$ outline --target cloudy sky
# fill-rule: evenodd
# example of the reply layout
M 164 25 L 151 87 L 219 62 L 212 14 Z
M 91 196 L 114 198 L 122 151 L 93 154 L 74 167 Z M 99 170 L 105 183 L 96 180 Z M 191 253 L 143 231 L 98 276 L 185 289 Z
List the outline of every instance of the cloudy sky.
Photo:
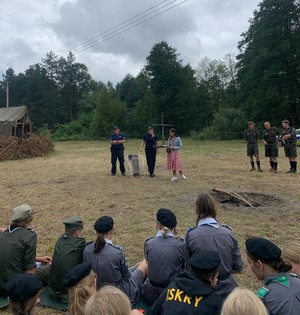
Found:
M 206 56 L 212 59 L 222 59 L 226 53 L 237 53 L 237 43 L 240 39 L 240 34 L 248 29 L 250 19 L 260 0 L 188 0 L 182 3 L 184 0 L 78 0 L 0 0 L 0 73 L 4 73 L 8 67 L 12 67 L 17 73 L 22 72 L 30 65 L 40 62 L 47 52 L 52 51 L 58 55 L 68 52 L 72 48 L 77 47 L 76 60 L 87 65 L 91 74 L 96 80 L 118 82 L 128 73 L 136 75 L 145 63 L 145 59 L 155 43 L 164 40 L 177 49 L 185 63 L 190 63 L 193 67 L 197 67 L 198 62 Z M 81 45 L 93 37 L 100 43 L 91 47 Z M 148 18 L 149 20 L 134 27 L 132 27 Z

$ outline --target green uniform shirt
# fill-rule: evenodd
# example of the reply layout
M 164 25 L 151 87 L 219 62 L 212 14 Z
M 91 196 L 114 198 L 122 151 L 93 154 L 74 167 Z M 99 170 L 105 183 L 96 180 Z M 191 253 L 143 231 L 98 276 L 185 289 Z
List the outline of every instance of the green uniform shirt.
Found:
M 32 230 L 27 228 L 15 227 L 10 226 L 7 230 L 0 234 L 0 294 L 4 294 L 4 287 L 8 279 L 12 276 L 18 273 L 22 273 L 26 271 L 35 267 L 36 252 L 37 242 L 37 237 L 36 232 Z
M 73 236 L 69 236 L 63 235 L 58 240 L 55 246 L 51 268 L 49 277 L 48 284 L 51 289 L 57 293 L 63 293 L 67 292 L 67 290 L 63 283 L 67 272 L 75 266 L 83 262 L 83 251 L 85 247 L 86 243 L 84 238 L 78 238 Z

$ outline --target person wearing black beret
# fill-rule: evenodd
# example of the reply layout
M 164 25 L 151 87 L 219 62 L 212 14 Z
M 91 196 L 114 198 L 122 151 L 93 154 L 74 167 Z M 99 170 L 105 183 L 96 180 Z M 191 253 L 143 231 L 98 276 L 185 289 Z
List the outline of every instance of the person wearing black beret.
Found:
M 196 222 L 196 227 L 187 232 L 185 246 L 186 244 L 186 253 L 188 258 L 202 250 L 212 250 L 219 253 L 221 260 L 221 264 L 219 268 L 218 284 L 215 289 L 224 301 L 227 296 L 237 285 L 237 284 L 232 274 L 241 273 L 243 265 L 240 251 L 237 240 L 231 228 L 226 225 L 222 225 L 217 222 L 217 208 L 216 203 L 212 196 L 209 193 L 203 192 L 197 196 L 195 203 L 196 213 L 197 217 Z
M 68 306 L 70 315 L 85 315 L 85 305 L 88 300 L 96 291 L 96 287 L 97 283 L 96 274 L 92 270 L 92 265 L 89 261 L 78 265 L 71 269 L 67 274 L 64 280 L 64 286 L 68 289 L 69 295 L 69 304 Z
M 222 300 L 218 294 L 213 290 L 217 283 L 218 269 L 220 265 L 221 261 L 219 254 L 215 252 L 205 251 L 201 251 L 189 258 L 188 263 L 191 268 L 190 272 L 186 271 L 176 276 L 175 278 L 163 292 L 152 306 L 146 311 L 146 315 L 183 315 L 194 315 L 198 314 L 205 315 L 219 315 L 221 311 Z
M 17 314 L 30 315 L 32 310 L 39 301 L 38 294 L 43 285 L 40 279 L 36 275 L 27 273 L 20 273 L 22 274 L 17 274 L 11 277 L 5 285 L 5 289 L 9 299 L 9 306 L 10 310 L 13 314 Z
M 184 271 L 185 267 L 184 239 L 180 238 L 175 238 L 178 232 L 176 228 L 177 224 L 177 220 L 175 214 L 169 209 L 162 208 L 157 211 L 156 218 L 156 226 L 157 232 L 155 237 L 146 240 L 144 247 L 144 255 L 149 267 L 148 276 L 143 286 L 142 294 L 144 299 L 151 305 L 155 302 L 164 289 L 168 286 L 173 278 L 178 274 Z
M 289 263 L 284 261 L 282 257 L 282 253 L 280 248 L 270 241 L 266 239 L 258 237 L 253 237 L 246 240 L 245 244 L 248 262 L 252 272 L 254 273 L 258 280 L 263 281 L 264 286 L 255 293 L 261 298 L 268 310 L 270 315 L 280 315 L 284 314 L 293 315 L 300 315 L 300 279 L 295 277 L 288 273 L 292 267 Z
M 98 280 L 97 285 L 98 289 L 107 284 L 115 285 L 127 295 L 132 303 L 137 303 L 140 298 L 143 282 L 146 277 L 148 269 L 148 265 L 144 259 L 132 273 L 128 267 L 122 248 L 113 245 L 112 239 L 114 235 L 114 221 L 112 217 L 108 216 L 102 216 L 95 222 L 94 227 L 97 234 L 97 239 L 92 243 L 86 246 L 84 253 L 84 261 L 91 262 L 92 264 L 92 268 L 95 272 Z

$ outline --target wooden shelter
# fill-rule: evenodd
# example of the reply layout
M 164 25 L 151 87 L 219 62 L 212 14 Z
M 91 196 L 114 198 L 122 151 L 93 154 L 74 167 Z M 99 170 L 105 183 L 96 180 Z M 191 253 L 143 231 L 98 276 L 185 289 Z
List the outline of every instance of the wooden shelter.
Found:
M 11 136 L 21 138 L 19 139 L 24 139 L 31 133 L 32 123 L 29 116 L 27 107 L 24 105 L 21 106 L 4 108 L 0 108 L 0 136 L 9 137 Z

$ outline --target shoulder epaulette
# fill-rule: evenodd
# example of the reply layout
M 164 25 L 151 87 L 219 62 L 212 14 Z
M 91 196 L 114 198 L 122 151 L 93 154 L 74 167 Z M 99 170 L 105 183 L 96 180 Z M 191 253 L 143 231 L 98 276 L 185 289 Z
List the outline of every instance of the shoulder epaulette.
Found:
M 222 224 L 224 225 L 220 225 L 232 231 L 232 228 L 229 226 L 225 224 Z
M 33 233 L 36 233 L 34 229 L 30 228 L 28 228 L 26 229 Z
M 257 296 L 261 298 L 263 298 L 269 293 L 269 289 L 265 288 L 267 287 L 263 287 L 259 289 L 256 293 Z
M 295 273 L 289 273 L 290 276 L 295 278 L 299 278 L 299 276 Z
M 118 245 L 113 245 L 111 246 L 123 252 L 123 247 Z

